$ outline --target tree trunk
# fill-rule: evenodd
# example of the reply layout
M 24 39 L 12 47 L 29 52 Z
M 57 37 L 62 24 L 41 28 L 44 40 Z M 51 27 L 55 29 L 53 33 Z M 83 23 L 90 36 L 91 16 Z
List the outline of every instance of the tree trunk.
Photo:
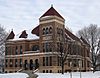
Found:
M 96 68 L 96 66 L 94 62 L 93 64 L 93 74 L 95 72 Z
M 61 68 L 62 66 L 62 71 L 61 71 L 63 75 L 64 73 L 64 62 L 62 60 L 62 64 Z

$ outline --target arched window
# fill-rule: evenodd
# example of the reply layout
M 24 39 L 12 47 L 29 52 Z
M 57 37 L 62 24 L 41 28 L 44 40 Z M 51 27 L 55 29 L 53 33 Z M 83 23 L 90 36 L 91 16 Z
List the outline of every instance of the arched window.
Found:
M 43 70 L 43 73 L 45 73 L 45 70 Z
M 48 73 L 48 70 L 46 70 L 46 73 Z
M 31 58 L 30 63 L 30 70 L 33 70 L 33 60 Z
M 24 62 L 24 69 L 27 70 L 28 68 L 28 63 L 26 59 Z
M 39 63 L 37 58 L 35 61 L 35 69 L 39 68 Z
M 52 73 L 52 70 L 50 70 L 50 73 Z
M 42 33 L 43 31 L 43 36 L 45 33 L 45 29 L 44 27 Z
M 46 34 L 50 33 L 49 32 L 48 28 L 46 28 Z
M 53 33 L 52 32 L 52 27 L 50 27 L 49 30 L 49 34 Z

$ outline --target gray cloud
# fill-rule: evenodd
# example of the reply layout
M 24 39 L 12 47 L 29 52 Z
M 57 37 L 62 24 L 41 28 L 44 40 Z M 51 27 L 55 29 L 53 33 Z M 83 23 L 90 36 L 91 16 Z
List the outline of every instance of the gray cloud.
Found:
M 13 29 L 16 33 L 22 30 L 27 29 L 31 29 L 38 25 L 38 18 L 45 12 L 50 8 L 51 4 L 53 4 L 55 9 L 65 18 L 66 22 L 66 26 L 67 26 L 72 29 L 72 30 L 75 34 L 77 31 L 85 26 L 87 26 L 92 23 L 98 24 L 100 27 L 100 21 L 99 23 L 100 17 L 100 4 L 99 6 L 100 0 L 58 0 L 60 1 L 56 0 L 0 0 L 0 24 L 2 24 L 6 27 L 7 31 Z

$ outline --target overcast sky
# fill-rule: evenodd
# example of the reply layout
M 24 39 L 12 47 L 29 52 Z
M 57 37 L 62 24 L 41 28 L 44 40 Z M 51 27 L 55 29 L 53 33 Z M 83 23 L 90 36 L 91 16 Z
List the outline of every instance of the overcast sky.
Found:
M 92 23 L 93 24 L 97 24 L 100 28 L 100 0 L 0 0 L 0 24 L 5 26 L 3 27 L 5 27 L 7 31 L 11 31 L 13 29 L 15 33 L 18 33 L 24 30 L 30 30 L 30 31 L 39 24 L 39 17 L 47 11 L 51 6 L 52 3 L 53 5 L 53 6 L 65 19 L 65 26 L 69 28 L 75 33 L 79 30 L 85 26 L 87 26 Z

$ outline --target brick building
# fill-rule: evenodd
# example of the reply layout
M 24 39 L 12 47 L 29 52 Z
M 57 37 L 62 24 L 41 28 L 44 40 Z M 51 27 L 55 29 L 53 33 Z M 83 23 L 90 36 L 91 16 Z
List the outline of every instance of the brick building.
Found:
M 33 68 L 38 68 L 39 72 L 47 73 L 56 72 L 61 72 L 61 58 L 59 54 L 60 54 L 62 50 L 62 53 L 68 55 L 65 62 L 64 63 L 64 71 L 66 72 L 71 70 L 74 71 L 79 71 L 79 62 L 81 59 L 81 69 L 82 71 L 86 71 L 90 70 L 91 67 L 90 62 L 90 48 L 88 44 L 82 37 L 80 38 L 79 38 L 72 33 L 67 29 L 65 27 L 65 20 L 52 6 L 48 11 L 43 14 L 39 19 L 39 25 L 34 28 L 34 29 L 29 31 L 25 30 L 20 34 L 15 35 L 14 31 L 12 30 L 7 39 L 6 44 L 5 61 L 5 72 L 15 72 L 21 69 L 30 70 L 35 69 Z M 63 48 L 60 47 L 62 46 Z
M 96 70 L 100 71 L 100 52 L 97 56 L 97 65 Z

